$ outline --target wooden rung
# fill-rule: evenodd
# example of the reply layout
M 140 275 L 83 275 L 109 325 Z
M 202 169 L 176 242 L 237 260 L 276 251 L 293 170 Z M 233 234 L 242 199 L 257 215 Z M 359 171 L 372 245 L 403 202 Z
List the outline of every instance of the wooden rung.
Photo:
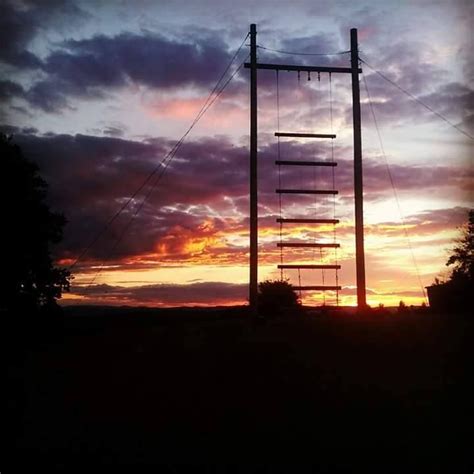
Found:
M 284 160 L 276 160 L 275 163 L 277 165 L 299 166 L 314 166 L 329 167 L 333 167 L 337 166 L 337 162 L 322 162 L 306 161 Z
M 304 264 L 300 265 L 294 264 L 280 264 L 282 265 L 278 265 L 278 269 L 340 269 L 342 265 L 335 265 L 331 264 L 327 265 L 309 264 Z
M 334 195 L 338 194 L 338 190 L 319 190 L 297 189 L 276 189 L 275 192 L 279 194 L 305 194 L 330 195 Z
M 340 286 L 293 286 L 293 289 L 297 291 L 312 291 L 310 290 L 317 291 L 339 291 L 343 288 Z
M 319 224 L 338 224 L 340 221 L 337 219 L 321 219 L 299 218 L 277 218 L 276 221 L 278 223 L 298 223 Z
M 284 242 L 280 243 L 277 243 L 277 247 L 282 247 L 303 248 L 339 248 L 341 244 L 337 243 L 319 243 L 299 242 Z
M 275 136 L 278 137 L 286 137 L 307 138 L 328 138 L 332 139 L 336 138 L 336 134 L 322 134 L 304 133 L 282 132 L 275 132 Z

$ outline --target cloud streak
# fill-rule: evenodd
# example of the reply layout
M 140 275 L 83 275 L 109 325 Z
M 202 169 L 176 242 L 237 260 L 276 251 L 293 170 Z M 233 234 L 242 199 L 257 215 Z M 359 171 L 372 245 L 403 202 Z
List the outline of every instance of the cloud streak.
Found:
M 117 305 L 127 305 L 146 304 L 152 306 L 207 306 L 224 305 L 245 304 L 248 289 L 246 284 L 234 284 L 218 282 L 199 282 L 184 285 L 174 284 L 162 284 L 128 287 L 105 285 L 95 285 L 87 288 L 75 287 L 71 288 L 71 294 L 77 297 L 82 297 L 82 304 L 91 304 L 91 302 L 98 302 Z M 69 299 L 77 304 L 78 299 Z
M 190 141 L 184 144 L 158 186 L 152 191 L 148 184 L 109 230 L 106 238 L 90 251 L 88 258 L 92 264 L 105 258 L 140 265 L 142 257 L 159 261 L 193 261 L 214 258 L 222 264 L 245 260 L 248 213 L 248 149 L 244 146 L 237 146 L 223 136 Z M 134 141 L 113 137 L 103 137 L 24 133 L 19 130 L 16 139 L 28 157 L 36 161 L 50 186 L 50 202 L 54 208 L 65 213 L 68 220 L 64 241 L 59 250 L 58 259 L 73 259 L 140 185 L 171 147 L 169 140 L 162 138 Z M 449 197 L 455 189 L 472 190 L 472 171 L 463 167 L 393 165 L 391 170 L 399 192 L 432 194 L 432 189 Z M 261 175 L 267 178 L 260 183 L 261 231 L 276 238 L 278 230 L 275 221 L 278 214 L 278 203 L 275 189 L 278 185 L 278 174 L 273 162 L 278 153 L 273 144 L 260 148 Z M 376 202 L 391 195 L 386 167 L 374 159 L 365 159 L 366 203 Z M 340 204 L 352 204 L 353 181 L 351 160 L 341 160 L 337 170 L 337 187 L 340 193 Z M 285 208 L 287 217 L 313 217 L 317 206 L 319 215 L 325 211 L 330 218 L 332 214 L 332 203 L 304 197 L 297 208 Z M 294 159 L 303 158 L 328 159 L 328 148 L 292 142 L 288 144 L 286 151 Z M 296 188 L 306 179 L 308 188 L 314 187 L 314 176 L 303 177 L 297 170 L 286 170 L 281 176 L 283 187 Z M 110 242 L 117 238 L 140 204 L 146 192 L 150 196 L 114 253 L 110 256 Z M 430 223 L 441 222 L 448 227 L 449 221 L 427 215 L 405 221 L 421 232 Z M 348 236 L 352 233 L 351 212 L 345 215 L 344 206 L 338 212 L 346 223 Z M 390 232 L 390 225 L 382 223 L 373 232 Z M 311 236 L 310 229 L 291 229 Z M 344 224 L 340 224 L 338 234 L 344 236 Z M 332 187 L 331 178 L 328 174 L 326 187 Z M 274 253 L 271 243 L 267 250 Z

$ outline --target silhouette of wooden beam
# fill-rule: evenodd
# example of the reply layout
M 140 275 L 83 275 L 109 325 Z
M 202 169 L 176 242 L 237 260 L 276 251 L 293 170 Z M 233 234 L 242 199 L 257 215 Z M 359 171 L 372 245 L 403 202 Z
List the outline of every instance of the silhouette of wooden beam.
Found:
M 255 313 L 258 306 L 258 164 L 258 143 L 257 90 L 257 44 L 256 39 L 257 33 L 255 24 L 250 24 L 250 61 L 249 65 L 250 69 L 250 171 L 249 175 L 250 179 L 249 186 L 250 205 L 249 214 L 250 231 L 249 236 L 249 305 Z
M 339 248 L 341 244 L 337 243 L 319 243 L 299 242 L 280 242 L 282 243 L 277 243 L 277 247 L 281 247 L 302 248 Z
M 282 160 L 276 160 L 275 163 L 277 165 L 299 166 L 320 166 L 333 167 L 337 166 L 337 162 L 320 162 L 308 161 Z
M 359 310 L 365 309 L 367 305 L 366 298 L 365 253 L 364 246 L 363 201 L 363 177 L 362 154 L 361 120 L 360 91 L 358 67 L 359 61 L 357 29 L 353 28 L 350 32 L 351 44 L 352 93 L 353 113 L 353 132 L 354 154 L 354 193 L 355 215 L 355 239 L 356 263 L 357 303 Z
M 278 265 L 279 270 L 280 269 L 340 269 L 342 265 L 327 264 L 329 265 L 319 264 L 304 264 L 300 265 L 296 264 L 282 264 Z
M 316 194 L 320 195 L 324 194 L 333 195 L 339 194 L 337 190 L 318 190 L 298 189 L 276 189 L 275 193 L 282 194 Z
M 271 70 L 284 71 L 291 71 L 312 72 L 335 73 L 351 73 L 353 68 L 343 67 L 338 67 L 316 66 L 294 65 L 275 64 L 265 63 L 257 63 L 256 66 L 257 69 Z M 243 64 L 245 68 L 250 68 L 252 64 L 247 62 Z M 362 73 L 362 69 L 360 67 L 357 72 Z
M 339 291 L 343 288 L 340 286 L 328 286 L 316 285 L 312 285 L 310 286 L 293 286 L 293 289 L 297 291 Z
M 275 132 L 274 136 L 279 137 L 286 137 L 307 138 L 328 138 L 332 139 L 336 138 L 336 134 L 321 134 L 305 133 L 283 132 Z
M 337 219 L 321 219 L 299 218 L 277 218 L 276 221 L 278 223 L 298 223 L 319 224 L 338 224 L 340 221 Z

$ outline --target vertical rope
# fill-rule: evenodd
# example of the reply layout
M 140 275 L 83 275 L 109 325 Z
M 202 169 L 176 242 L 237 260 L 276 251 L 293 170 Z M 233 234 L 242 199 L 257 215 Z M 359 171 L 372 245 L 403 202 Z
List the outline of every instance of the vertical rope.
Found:
M 314 99 L 316 92 L 320 93 L 320 75 L 318 72 L 318 82 L 317 89 L 312 88 L 313 91 L 310 90 L 310 109 L 312 113 L 311 116 L 311 126 L 313 133 L 315 130 L 315 113 L 316 108 Z M 317 188 L 317 184 L 321 175 L 317 166 L 313 166 L 313 187 L 315 191 Z M 314 217 L 318 219 L 318 195 L 314 193 Z M 316 253 L 316 248 L 312 248 L 312 259 L 315 263 L 317 258 Z M 316 162 L 317 160 L 316 156 L 313 156 L 313 161 Z M 315 244 L 318 239 L 315 235 L 314 240 Z
M 282 194 L 280 193 L 278 194 L 279 202 L 279 216 L 280 220 L 279 225 L 280 256 L 280 264 L 283 265 L 283 255 L 282 238 L 283 224 L 281 220 L 282 218 Z M 280 132 L 280 107 L 279 84 L 279 72 L 280 71 L 276 70 L 276 78 L 277 100 L 277 131 Z M 282 188 L 281 171 L 281 166 L 279 163 L 278 168 L 278 186 L 280 190 Z M 280 137 L 278 135 L 277 145 L 278 161 L 280 161 L 281 155 Z M 284 274 L 282 267 L 280 270 L 280 279 L 283 280 Z
M 320 262 L 322 266 L 323 264 L 323 251 L 321 247 L 320 249 Z M 325 272 L 323 268 L 322 271 L 322 285 L 325 286 Z M 326 293 L 324 289 L 323 291 L 323 304 L 325 307 L 326 303 Z
M 302 298 L 301 281 L 301 275 L 299 267 L 298 270 L 298 280 L 300 289 L 299 292 L 300 299 Z
M 333 109 L 332 86 L 332 76 L 329 72 L 329 91 L 330 113 L 330 124 L 331 134 L 333 134 Z M 335 175 L 335 168 L 333 165 L 332 170 L 332 189 L 335 190 L 336 188 Z M 336 220 L 336 195 L 333 195 L 333 219 Z M 333 226 L 333 243 L 336 243 L 337 237 L 336 223 L 334 221 Z M 331 139 L 331 160 L 334 164 L 334 139 Z M 334 249 L 335 264 L 338 265 L 338 251 L 336 246 Z M 336 306 L 340 305 L 339 304 L 339 291 L 340 290 L 336 289 Z M 336 267 L 336 286 L 339 286 L 339 281 L 338 270 Z

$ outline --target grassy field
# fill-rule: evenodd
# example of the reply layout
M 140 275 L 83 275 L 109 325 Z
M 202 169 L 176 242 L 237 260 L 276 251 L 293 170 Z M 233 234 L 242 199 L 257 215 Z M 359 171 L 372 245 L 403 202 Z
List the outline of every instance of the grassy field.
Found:
M 210 472 L 343 472 L 428 472 L 472 472 L 472 392 L 470 386 L 473 318 L 433 314 L 379 315 L 372 316 L 312 314 L 255 321 L 242 308 L 206 310 L 112 310 L 88 308 L 66 310 L 64 330 L 45 336 L 38 332 L 22 342 L 29 347 L 24 360 L 17 354 L 9 372 L 10 414 L 13 419 L 8 460 L 10 469 L 1 468 L 2 473 L 14 472 L 32 464 L 40 473 L 58 470 L 87 472 L 98 466 L 128 466 L 134 473 L 138 467 L 155 466 L 157 472 L 176 472 L 198 463 Z

